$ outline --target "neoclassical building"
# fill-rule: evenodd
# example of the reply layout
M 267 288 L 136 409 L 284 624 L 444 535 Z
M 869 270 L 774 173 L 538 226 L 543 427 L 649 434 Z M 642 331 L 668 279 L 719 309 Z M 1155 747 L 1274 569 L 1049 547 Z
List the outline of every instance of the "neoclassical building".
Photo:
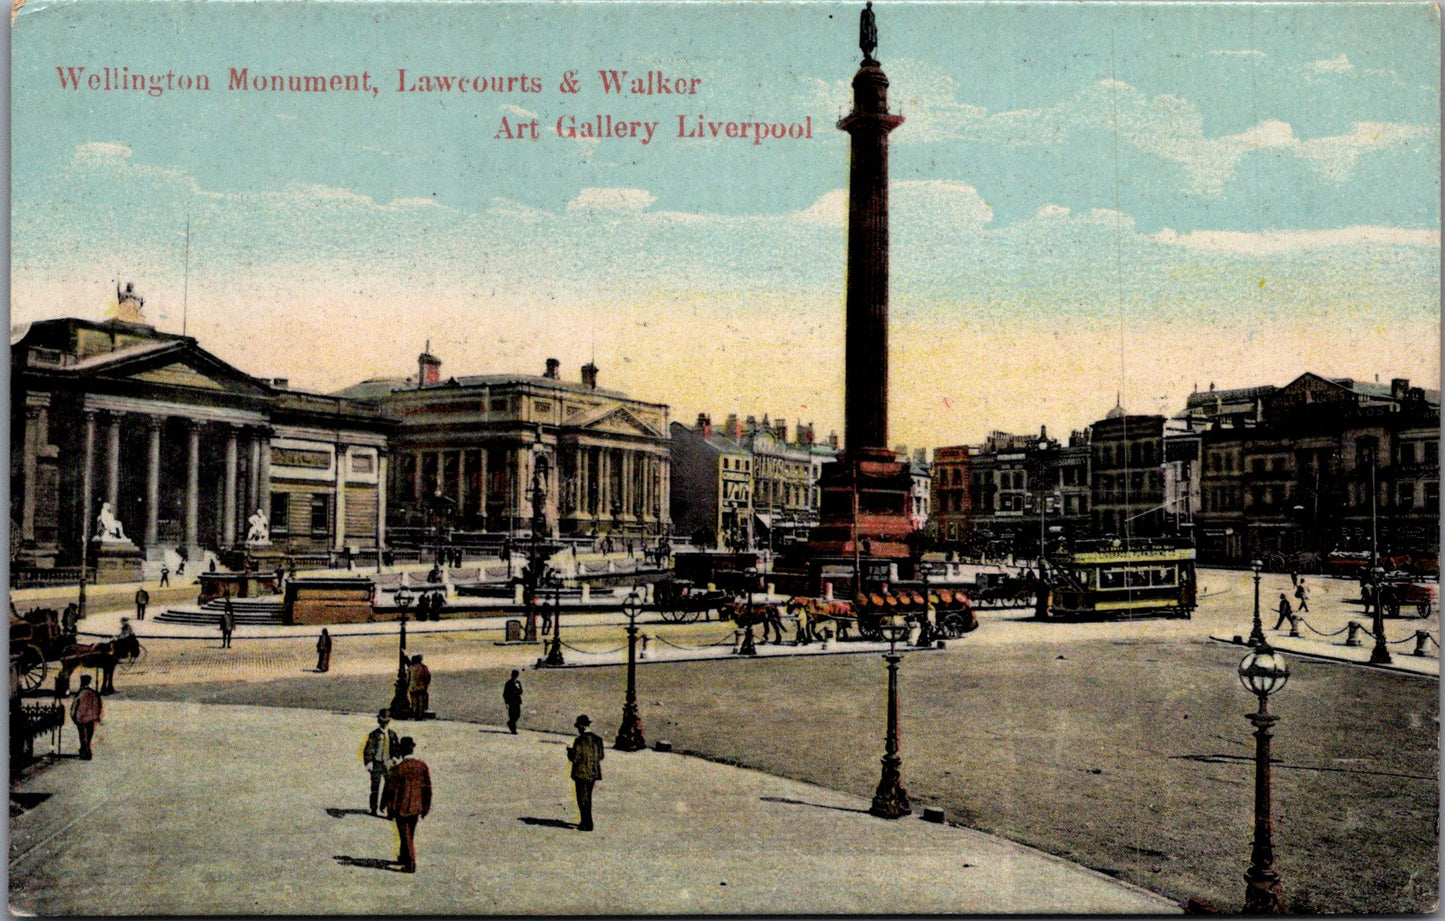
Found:
M 557 359 L 549 359 L 541 375 L 493 374 L 442 378 L 441 360 L 427 351 L 419 356 L 416 377 L 369 380 L 340 391 L 339 396 L 364 401 L 399 421 L 392 439 L 393 462 L 387 479 L 388 519 L 394 528 L 425 528 L 440 498 L 455 517 L 452 526 L 463 531 L 531 534 L 533 522 L 534 476 L 541 463 L 546 536 L 660 535 L 670 531 L 668 407 L 599 387 L 597 366 L 583 365 L 579 381 L 562 380 Z
M 95 536 L 95 522 L 105 504 L 153 571 L 177 550 L 198 561 L 202 550 L 222 552 L 244 546 L 250 521 L 259 509 L 268 519 L 271 545 L 280 552 L 307 553 L 373 549 L 384 542 L 385 500 L 377 485 L 385 479 L 387 438 L 394 424 L 373 406 L 342 398 L 292 391 L 281 382 L 254 378 L 207 352 L 193 338 L 161 332 L 144 322 L 140 299 L 129 289 L 118 293 L 120 319 L 97 322 L 73 318 L 39 321 L 12 331 L 11 425 L 12 563 L 21 570 L 79 566 L 83 545 Z

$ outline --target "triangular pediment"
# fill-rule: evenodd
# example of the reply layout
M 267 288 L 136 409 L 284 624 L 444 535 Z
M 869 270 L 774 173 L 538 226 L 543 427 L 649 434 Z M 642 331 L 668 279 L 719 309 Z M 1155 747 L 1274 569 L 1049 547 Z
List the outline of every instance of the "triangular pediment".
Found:
M 228 389 L 225 385 L 201 373 L 192 367 L 182 362 L 175 362 L 168 365 L 132 375 L 130 379 L 145 382 L 220 391 L 224 391 Z
M 649 425 L 623 406 L 601 408 L 572 424 L 582 431 L 605 432 L 654 438 L 662 437 L 658 430 Z
M 237 395 L 254 396 L 266 394 L 269 388 L 265 384 L 225 362 L 189 341 L 179 340 L 161 348 L 152 346 L 123 350 L 89 359 L 78 369 L 92 376 L 123 381 L 141 388 L 150 387 L 176 388 Z

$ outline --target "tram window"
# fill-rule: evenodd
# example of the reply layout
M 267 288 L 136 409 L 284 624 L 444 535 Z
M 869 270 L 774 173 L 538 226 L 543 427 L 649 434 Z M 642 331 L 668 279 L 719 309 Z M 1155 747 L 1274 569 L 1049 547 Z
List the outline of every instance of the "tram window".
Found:
M 1124 571 L 1115 569 L 1116 570 L 1100 570 L 1098 574 L 1099 580 L 1099 588 L 1103 589 L 1120 588 L 1124 586 Z
M 1156 586 L 1170 586 L 1175 584 L 1174 571 L 1172 568 L 1159 568 L 1152 571 L 1152 584 Z
M 1128 571 L 1128 584 L 1130 588 L 1143 587 L 1149 586 L 1149 570 L 1143 569 L 1132 569 Z

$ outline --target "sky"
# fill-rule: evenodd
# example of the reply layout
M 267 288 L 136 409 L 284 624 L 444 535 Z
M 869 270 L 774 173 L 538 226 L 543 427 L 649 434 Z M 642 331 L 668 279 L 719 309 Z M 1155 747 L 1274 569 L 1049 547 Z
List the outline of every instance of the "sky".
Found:
M 169 0 L 31 0 L 14 19 L 12 61 L 12 324 L 65 315 L 104 319 L 117 281 L 134 281 L 157 328 L 186 333 L 246 372 L 320 390 L 411 372 L 428 341 L 447 375 L 540 371 L 555 356 L 570 379 L 590 359 L 600 366 L 600 384 L 672 406 L 673 419 L 763 413 L 842 432 L 848 137 L 837 129 L 859 61 L 857 3 L 173 2 Z M 902 125 L 891 136 L 890 441 L 915 447 L 977 442 L 992 430 L 1063 433 L 1099 419 L 1119 398 L 1131 413 L 1176 412 L 1193 389 L 1287 383 L 1303 372 L 1438 385 L 1440 337 L 1440 60 L 1438 10 L 1428 3 L 876 3 L 878 51 Z M 254 76 L 367 75 L 376 93 L 230 89 L 232 68 Z M 679 137 L 679 120 L 797 125 L 809 136 L 768 140 Z M 210 90 L 89 90 L 105 70 L 209 79 Z M 642 96 L 605 93 L 599 71 L 660 72 L 696 93 Z M 657 122 L 652 139 L 564 137 L 557 130 L 597 120 Z M 483 77 L 461 92 L 415 92 L 418 76 Z

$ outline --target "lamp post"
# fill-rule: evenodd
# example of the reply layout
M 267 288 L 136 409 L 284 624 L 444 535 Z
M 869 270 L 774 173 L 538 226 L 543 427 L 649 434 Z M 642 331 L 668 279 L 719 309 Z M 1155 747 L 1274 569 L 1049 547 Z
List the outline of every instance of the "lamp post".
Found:
M 883 619 L 880 623 L 880 630 L 889 642 L 889 651 L 884 656 L 888 676 L 887 699 L 887 728 L 880 780 L 869 811 L 872 815 L 893 820 L 911 814 L 911 802 L 901 783 L 899 747 L 899 713 L 897 687 L 897 670 L 901 657 L 896 651 L 896 642 L 907 634 L 907 624 L 895 615 Z
M 398 669 L 394 687 L 394 694 L 389 708 L 394 717 L 401 719 L 409 716 L 411 712 L 410 706 L 408 658 L 406 650 L 407 644 L 406 629 L 408 609 L 411 602 L 410 593 L 404 585 L 397 592 L 396 601 L 400 611 L 400 624 L 398 638 Z
M 1386 644 L 1383 619 L 1382 578 L 1385 571 L 1377 565 L 1370 570 L 1371 581 L 1372 621 L 1372 629 L 1374 636 L 1374 645 L 1369 660 L 1369 664 L 1392 664 L 1392 658 Z
M 549 467 L 539 427 L 536 433 L 536 440 L 532 447 L 534 458 L 533 464 L 532 493 L 533 516 L 528 568 L 524 573 L 524 598 L 527 614 L 525 638 L 528 643 L 538 641 L 537 620 L 537 595 L 544 578 L 545 563 L 541 558 L 542 553 L 540 544 L 541 532 L 546 529 L 546 483 Z
M 560 632 L 560 603 L 561 581 L 560 576 L 554 574 L 553 583 L 554 593 L 553 616 L 553 631 L 550 648 L 545 658 L 538 663 L 538 666 L 552 668 L 561 667 L 565 665 L 561 647 Z
M 614 749 L 625 751 L 637 751 L 645 748 L 646 744 L 638 712 L 635 683 L 635 654 L 637 630 L 635 620 L 641 608 L 641 600 L 635 588 L 623 601 L 623 612 L 628 618 L 628 660 L 626 694 L 621 725 L 614 743 Z
M 750 568 L 744 572 L 746 592 L 746 605 L 743 616 L 745 630 L 743 640 L 738 650 L 739 655 L 753 656 L 757 655 L 753 630 L 753 593 L 759 577 L 757 568 Z
M 1247 644 L 1258 649 L 1266 645 L 1266 640 L 1263 631 L 1260 608 L 1260 584 L 1263 565 L 1261 561 L 1257 559 L 1250 564 L 1253 575 L 1254 592 L 1253 615 L 1253 627 Z
M 1274 857 L 1272 835 L 1270 750 L 1273 726 L 1279 719 L 1268 712 L 1267 699 L 1285 686 L 1290 673 L 1288 665 L 1280 654 L 1267 645 L 1261 645 L 1243 658 L 1238 669 L 1241 684 L 1258 698 L 1259 709 L 1247 716 L 1255 728 L 1256 752 L 1255 781 L 1254 832 L 1251 854 L 1251 865 L 1245 874 L 1246 886 L 1243 914 L 1285 914 L 1279 874 L 1273 868 Z

